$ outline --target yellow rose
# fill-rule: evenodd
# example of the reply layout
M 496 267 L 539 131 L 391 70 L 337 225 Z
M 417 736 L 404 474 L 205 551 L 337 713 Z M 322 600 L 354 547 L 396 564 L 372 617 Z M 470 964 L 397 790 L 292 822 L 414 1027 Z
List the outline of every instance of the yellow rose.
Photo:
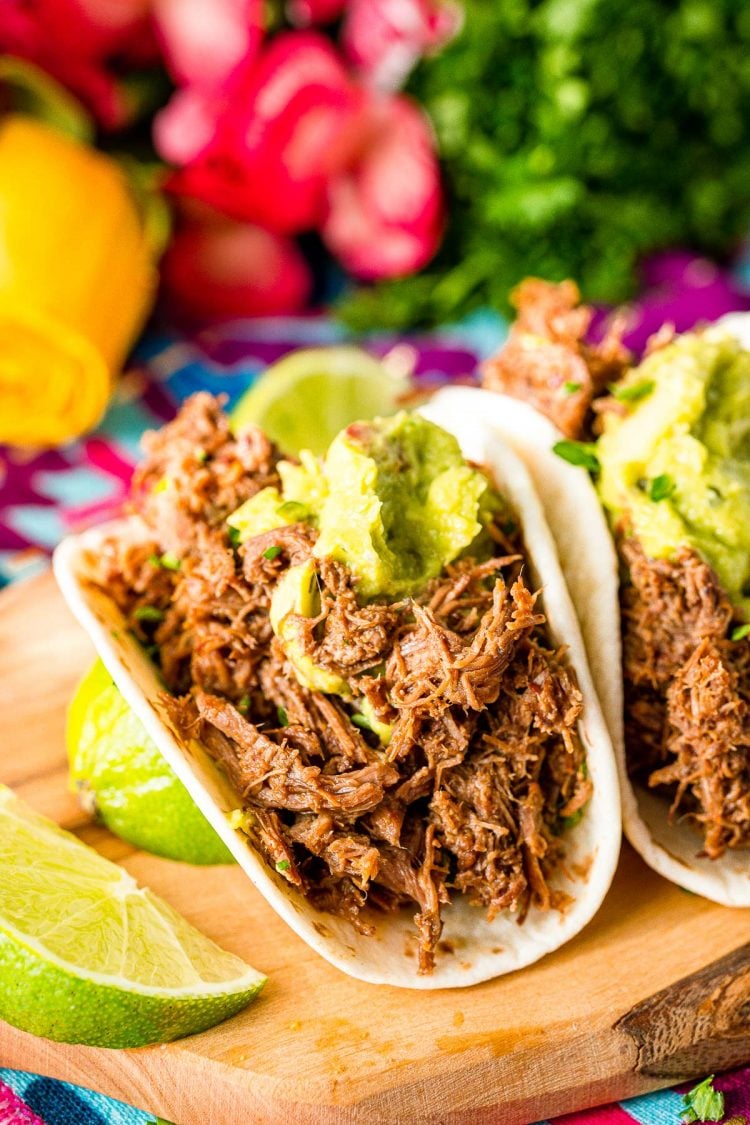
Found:
M 30 116 L 10 115 L 0 119 L 0 441 L 23 445 L 53 445 L 72 439 L 97 423 L 106 408 L 117 374 L 152 305 L 157 275 L 148 237 L 124 172 L 114 160 L 58 133 Z

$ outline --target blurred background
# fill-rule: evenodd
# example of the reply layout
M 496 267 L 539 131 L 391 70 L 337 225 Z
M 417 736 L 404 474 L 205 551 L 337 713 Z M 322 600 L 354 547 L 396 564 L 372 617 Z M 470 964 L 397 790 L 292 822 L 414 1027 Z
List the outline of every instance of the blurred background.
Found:
M 681 329 L 749 304 L 746 234 L 750 228 L 750 7 L 742 0 L 213 0 L 4 0 L 0 7 L 0 441 L 6 442 L 0 484 L 0 571 L 7 579 L 32 564 L 68 530 L 106 514 L 123 498 L 141 430 L 170 416 L 178 402 L 198 386 L 227 393 L 231 404 L 267 364 L 300 344 L 361 340 L 378 356 L 405 345 L 418 379 L 472 378 L 478 361 L 501 341 L 512 289 L 525 275 L 576 279 L 585 300 L 607 309 L 629 302 L 631 346 L 637 348 L 666 318 Z

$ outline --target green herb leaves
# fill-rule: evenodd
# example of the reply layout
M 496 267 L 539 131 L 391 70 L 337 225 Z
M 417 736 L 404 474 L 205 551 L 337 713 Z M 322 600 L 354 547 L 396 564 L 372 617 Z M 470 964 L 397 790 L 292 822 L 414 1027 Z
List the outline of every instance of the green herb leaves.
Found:
M 179 571 L 181 567 L 181 561 L 177 555 L 172 552 L 166 552 L 160 555 L 150 555 L 148 561 L 154 566 L 160 567 L 172 571 Z
M 276 862 L 275 867 L 276 870 L 281 873 L 288 871 L 292 865 L 288 859 L 284 859 Z
M 136 608 L 133 613 L 134 620 L 148 622 L 159 622 L 163 620 L 164 616 L 164 611 L 155 606 L 143 605 Z
M 554 444 L 553 452 L 562 459 L 574 465 L 583 467 L 592 473 L 598 473 L 600 468 L 599 460 L 595 451 L 596 447 L 594 443 L 579 442 L 565 439 Z
M 730 638 L 732 642 L 737 642 L 744 639 L 750 635 L 750 623 L 746 623 L 737 626 L 731 630 Z
M 570 381 L 566 381 L 563 385 L 562 389 L 565 394 L 570 395 L 574 394 L 581 390 L 582 386 L 581 382 Z
M 634 403 L 650 395 L 654 389 L 655 385 L 655 381 L 646 379 L 638 382 L 627 385 L 609 384 L 608 389 L 613 397 L 619 401 L 627 403 Z
M 649 498 L 653 501 L 658 502 L 668 498 L 674 493 L 676 487 L 675 483 L 669 474 L 660 474 L 651 480 L 648 492 Z
M 281 554 L 282 548 L 278 546 L 274 545 L 267 548 L 262 554 L 263 558 L 270 561 L 275 559 Z
M 710 1075 L 682 1097 L 685 1108 L 681 1111 L 682 1120 L 687 1123 L 698 1122 L 720 1122 L 723 1118 L 725 1105 L 724 1096 L 720 1091 L 716 1091 L 713 1086 L 714 1075 Z

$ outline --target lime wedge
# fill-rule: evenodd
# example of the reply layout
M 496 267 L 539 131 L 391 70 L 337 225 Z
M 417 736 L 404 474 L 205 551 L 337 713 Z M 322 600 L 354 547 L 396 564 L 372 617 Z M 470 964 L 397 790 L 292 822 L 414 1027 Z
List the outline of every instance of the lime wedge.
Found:
M 194 929 L 177 912 L 146 889 L 140 889 L 129 874 L 23 804 L 6 786 L 0 786 L 0 1017 L 23 1030 L 55 1040 L 107 1047 L 133 1047 L 170 1040 L 204 1030 L 243 1009 L 263 987 L 265 977 Z
M 137 848 L 175 860 L 195 864 L 231 863 L 234 859 L 209 824 L 124 699 L 101 661 L 96 661 L 82 679 L 69 706 L 66 731 L 71 783 L 88 811 L 95 813 L 110 830 Z
M 250 424 L 259 425 L 286 453 L 295 454 L 302 449 L 310 449 L 316 454 L 322 454 L 339 431 L 354 421 L 395 413 L 398 408 L 398 399 L 409 390 L 409 382 L 403 371 L 396 372 L 359 348 L 344 345 L 325 348 L 304 349 L 293 352 L 268 368 L 238 402 L 230 416 L 235 434 Z

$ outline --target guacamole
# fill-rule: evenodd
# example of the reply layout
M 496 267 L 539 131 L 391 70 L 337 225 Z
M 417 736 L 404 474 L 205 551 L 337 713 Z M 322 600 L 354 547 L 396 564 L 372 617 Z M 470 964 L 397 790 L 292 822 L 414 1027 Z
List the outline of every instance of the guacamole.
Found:
M 498 501 L 485 475 L 466 464 L 455 437 L 419 416 L 402 412 L 394 417 L 354 423 L 337 435 L 322 462 L 303 450 L 299 464 L 279 463 L 282 491 L 266 487 L 234 512 L 227 521 L 240 542 L 284 524 L 305 520 L 318 528 L 320 535 L 313 551 L 317 558 L 328 556 L 346 564 L 358 578 L 357 595 L 364 600 L 385 596 L 394 599 L 414 593 L 477 539 L 483 528 L 482 515 Z
M 597 452 L 601 469 L 598 484 L 601 497 L 614 523 L 624 514 L 647 555 L 653 558 L 670 557 L 682 544 L 691 547 L 714 569 L 729 598 L 745 617 L 750 619 L 750 354 L 731 336 L 716 328 L 684 335 L 645 359 L 618 387 L 627 415 L 606 414 Z
M 466 464 L 455 437 L 421 417 L 403 412 L 394 417 L 352 424 L 336 436 L 323 463 L 329 490 L 319 514 L 320 535 L 313 552 L 319 557 L 329 556 L 348 565 L 358 578 L 358 594 L 366 599 L 384 595 L 395 598 L 415 593 L 472 543 L 483 528 L 479 520 L 480 500 L 490 487 L 486 477 Z

